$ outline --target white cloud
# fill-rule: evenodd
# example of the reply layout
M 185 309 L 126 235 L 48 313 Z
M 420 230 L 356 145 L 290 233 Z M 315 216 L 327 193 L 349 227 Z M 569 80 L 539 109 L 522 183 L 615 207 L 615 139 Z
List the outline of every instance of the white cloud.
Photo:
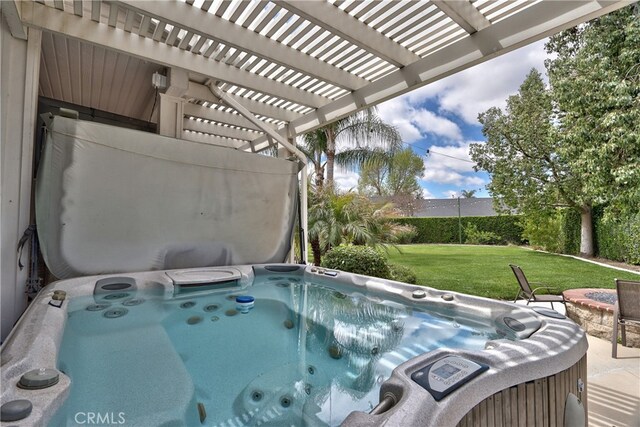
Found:
M 410 105 L 419 105 L 428 99 L 437 99 L 441 110 L 454 113 L 470 124 L 476 124 L 478 114 L 493 106 L 504 108 L 506 99 L 510 95 L 516 93 L 530 69 L 535 67 L 539 72 L 544 72 L 544 61 L 547 57 L 544 47 L 545 39 L 460 72 L 416 90 L 402 97 L 403 101 Z
M 352 190 L 357 188 L 358 184 L 359 174 L 351 171 L 345 171 L 337 167 L 334 171 L 334 181 L 337 188 L 344 191 Z
M 460 194 L 456 191 L 450 190 L 442 193 L 447 197 L 445 198 L 457 198 L 459 195 Z
M 413 113 L 411 116 L 411 123 L 415 125 L 423 133 L 430 133 L 448 138 L 454 140 L 458 140 L 462 138 L 462 133 L 458 125 L 446 118 L 439 116 L 428 110 L 424 109 L 414 109 Z
M 444 117 L 438 115 L 426 109 L 410 105 L 405 99 L 401 97 L 385 102 L 378 107 L 378 112 L 382 119 L 388 123 L 395 125 L 399 130 L 404 141 L 410 143 L 418 140 L 427 134 L 431 134 L 454 140 L 458 140 L 462 138 L 462 133 L 458 125 L 452 121 Z
M 426 188 L 423 187 L 422 190 L 422 197 L 425 199 L 431 199 L 435 198 L 433 194 Z
M 447 184 L 463 185 L 477 187 L 486 183 L 482 178 L 473 175 L 475 172 L 473 168 L 475 164 L 471 160 L 469 149 L 471 143 L 475 143 L 477 141 L 467 141 L 459 145 L 441 146 L 433 146 L 429 147 L 430 154 L 424 159 L 425 169 L 422 179 L 426 181 Z

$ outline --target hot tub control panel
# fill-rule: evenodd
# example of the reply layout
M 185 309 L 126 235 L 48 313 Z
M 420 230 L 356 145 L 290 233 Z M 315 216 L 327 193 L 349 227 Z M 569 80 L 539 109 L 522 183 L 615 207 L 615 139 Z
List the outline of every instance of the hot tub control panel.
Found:
M 415 372 L 411 376 L 412 380 L 431 393 L 435 400 L 439 401 L 449 394 L 477 376 L 489 369 L 489 366 L 479 363 L 457 356 L 447 356 Z

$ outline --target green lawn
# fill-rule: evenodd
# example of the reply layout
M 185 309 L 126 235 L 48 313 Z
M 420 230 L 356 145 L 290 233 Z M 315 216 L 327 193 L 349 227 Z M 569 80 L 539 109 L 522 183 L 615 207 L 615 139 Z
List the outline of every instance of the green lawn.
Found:
M 547 285 L 556 287 L 560 291 L 573 288 L 615 288 L 614 278 L 623 278 L 640 281 L 640 275 L 604 267 L 567 257 L 538 252 L 515 246 L 430 245 L 399 245 L 401 252 L 391 249 L 389 255 L 390 262 L 407 266 L 415 270 L 418 284 L 435 288 L 500 299 L 513 299 L 519 290 L 515 277 L 507 264 L 520 265 L 530 282 L 541 282 Z

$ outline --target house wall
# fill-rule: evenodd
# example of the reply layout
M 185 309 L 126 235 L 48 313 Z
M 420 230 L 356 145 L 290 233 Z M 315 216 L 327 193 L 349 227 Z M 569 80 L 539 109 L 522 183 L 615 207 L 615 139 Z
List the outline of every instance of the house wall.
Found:
M 18 241 L 29 224 L 31 207 L 32 165 L 34 136 L 36 124 L 36 116 L 41 34 L 39 30 L 29 30 L 29 41 L 16 39 L 12 36 L 4 19 L 0 16 L 0 144 L 0 289 L 1 340 L 5 339 L 16 321 L 25 309 L 27 301 L 24 293 L 27 276 L 27 268 L 20 271 L 17 264 L 18 257 L 17 250 Z M 22 262 L 28 262 L 28 244 Z

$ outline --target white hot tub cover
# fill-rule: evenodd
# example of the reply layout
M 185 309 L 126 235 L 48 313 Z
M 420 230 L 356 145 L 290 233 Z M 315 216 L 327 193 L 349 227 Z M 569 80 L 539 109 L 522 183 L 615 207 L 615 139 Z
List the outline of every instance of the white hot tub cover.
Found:
M 177 139 L 90 122 L 56 116 L 48 123 L 46 142 L 38 173 L 36 187 L 36 219 L 42 252 L 48 267 L 57 278 L 108 273 L 240 264 L 283 262 L 288 253 L 297 209 L 297 164 L 291 161 L 241 152 L 233 149 Z

